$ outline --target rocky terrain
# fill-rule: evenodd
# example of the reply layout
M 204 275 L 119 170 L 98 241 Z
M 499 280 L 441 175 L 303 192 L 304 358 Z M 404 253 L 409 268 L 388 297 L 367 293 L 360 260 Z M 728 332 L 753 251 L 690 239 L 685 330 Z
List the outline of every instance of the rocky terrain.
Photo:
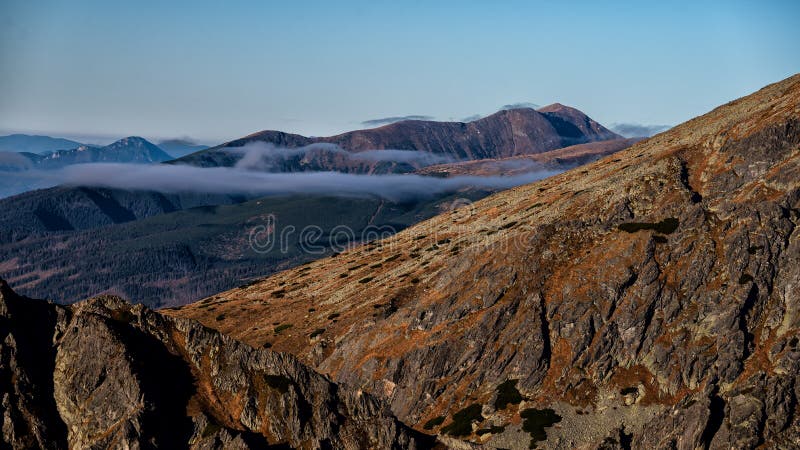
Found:
M 193 318 L 255 347 L 266 346 L 291 354 L 337 381 L 353 385 L 384 399 L 399 418 L 423 431 L 491 448 L 642 448 L 709 449 L 798 448 L 800 444 L 798 408 L 800 357 L 800 133 L 800 75 L 793 76 L 596 162 L 533 184 L 505 191 L 417 225 L 390 238 L 299 267 L 166 313 L 175 317 Z
M 242 159 L 242 153 L 233 150 L 253 144 L 268 144 L 277 149 L 290 149 L 305 148 L 304 152 L 285 157 L 269 170 L 285 172 L 330 170 L 363 173 L 386 173 L 409 172 L 421 167 L 421 163 L 357 158 L 358 153 L 379 150 L 402 150 L 429 153 L 452 161 L 496 158 L 541 153 L 573 145 L 621 138 L 576 109 L 557 104 L 537 110 L 526 108 L 503 110 L 484 118 L 469 122 L 442 122 L 418 120 L 407 120 L 376 128 L 353 131 L 334 136 L 313 138 L 276 131 L 262 131 L 179 159 L 174 162 L 207 167 L 232 166 Z
M 16 449 L 154 448 L 233 449 L 297 448 L 302 449 L 346 448 L 383 449 L 431 448 L 434 440 L 403 425 L 376 399 L 362 391 L 338 385 L 300 363 L 294 356 L 263 349 L 255 349 L 208 329 L 191 320 L 169 318 L 140 306 L 133 306 L 116 297 L 99 297 L 66 307 L 18 296 L 0 279 L 0 394 L 2 405 L 0 447 Z

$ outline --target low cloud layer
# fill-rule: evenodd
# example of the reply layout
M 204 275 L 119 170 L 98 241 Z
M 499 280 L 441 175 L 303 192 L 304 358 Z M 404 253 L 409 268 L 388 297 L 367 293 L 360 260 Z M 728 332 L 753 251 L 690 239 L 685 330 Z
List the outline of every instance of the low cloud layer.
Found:
M 410 115 L 406 116 L 395 116 L 382 118 L 372 119 L 361 122 L 361 124 L 368 127 L 372 127 L 377 126 L 390 124 L 407 120 L 435 120 L 434 117 L 425 115 Z
M 610 129 L 616 133 L 626 138 L 637 137 L 649 137 L 672 128 L 670 125 L 648 125 L 633 123 L 616 123 L 611 125 Z
M 182 165 L 81 164 L 41 173 L 45 180 L 53 184 L 133 190 L 148 190 L 168 193 L 189 192 L 216 193 L 233 193 L 255 195 L 290 194 L 316 194 L 344 196 L 378 196 L 392 200 L 408 200 L 457 191 L 467 187 L 498 189 L 503 189 L 529 183 L 559 173 L 555 171 L 537 171 L 509 177 L 460 176 L 449 178 L 438 178 L 410 174 L 404 175 L 359 175 L 334 172 L 270 173 L 231 168 L 206 168 Z M 33 171 L 28 171 L 26 177 L 34 176 Z
M 458 121 L 463 122 L 470 122 L 481 119 L 481 118 L 485 117 L 485 116 L 478 114 L 473 114 L 475 115 L 468 116 L 463 118 Z
M 518 102 L 520 103 L 516 103 L 504 105 L 499 109 L 503 110 L 518 109 L 524 108 L 537 109 L 541 107 L 540 105 L 534 103 L 528 102 Z
M 411 164 L 415 167 L 422 167 L 430 165 L 454 162 L 454 159 L 445 155 L 441 155 L 420 151 L 387 149 L 356 152 L 347 151 L 334 144 L 319 143 L 297 148 L 290 148 L 278 147 L 270 143 L 254 142 L 241 147 L 229 147 L 222 150 L 232 153 L 241 155 L 241 159 L 234 166 L 239 169 L 269 171 L 279 169 L 282 163 L 294 159 L 308 157 L 323 157 L 360 162 L 394 162 Z

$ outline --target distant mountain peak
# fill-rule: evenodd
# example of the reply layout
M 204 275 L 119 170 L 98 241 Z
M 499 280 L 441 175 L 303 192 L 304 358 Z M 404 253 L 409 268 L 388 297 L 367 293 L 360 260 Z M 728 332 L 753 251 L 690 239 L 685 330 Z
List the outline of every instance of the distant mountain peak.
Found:
M 345 151 L 354 152 L 369 150 L 406 150 L 433 153 L 457 160 L 471 160 L 541 153 L 573 145 L 621 138 L 577 109 L 565 107 L 554 110 L 539 111 L 523 104 L 514 104 L 502 109 L 489 116 L 469 122 L 449 122 L 425 120 L 405 120 L 378 127 L 352 131 L 333 136 L 315 138 L 273 130 L 260 131 L 181 159 L 185 163 L 208 167 L 234 165 L 240 156 L 232 155 L 227 149 L 257 142 L 267 143 L 282 148 L 297 148 L 319 143 L 332 144 Z M 351 170 L 335 161 L 325 163 L 323 170 Z

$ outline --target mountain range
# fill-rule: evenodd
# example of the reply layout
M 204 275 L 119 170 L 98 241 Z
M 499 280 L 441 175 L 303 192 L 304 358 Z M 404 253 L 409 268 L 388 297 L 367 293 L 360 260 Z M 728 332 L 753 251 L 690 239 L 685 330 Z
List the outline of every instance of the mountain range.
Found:
M 37 153 L 12 151 L 0 153 L 0 198 L 14 195 L 29 191 L 54 186 L 61 180 L 50 171 L 67 167 L 75 164 L 104 163 L 148 164 L 170 160 L 172 157 L 157 146 L 140 137 L 126 137 L 106 146 L 97 146 L 78 144 L 74 147 Z M 47 142 L 62 142 L 62 139 L 48 138 Z
M 140 137 L 133 136 L 118 140 L 111 144 L 102 147 L 87 145 L 81 145 L 75 148 L 55 151 L 32 159 L 34 166 L 45 170 L 59 168 L 74 164 L 105 162 L 128 163 L 144 164 L 167 161 L 173 158 L 159 147 Z
M 340 383 L 357 386 L 389 404 L 395 416 L 418 430 L 463 441 L 463 449 L 480 444 L 488 448 L 737 448 L 797 448 L 800 443 L 798 396 L 800 389 L 800 317 L 796 287 L 800 273 L 800 77 L 796 75 L 597 161 L 529 185 L 510 189 L 416 225 L 392 236 L 166 312 L 169 316 L 193 319 L 246 343 L 291 354 Z
M 412 172 L 424 164 L 392 160 L 392 157 L 380 158 L 380 151 L 410 151 L 430 154 L 452 161 L 487 159 L 541 153 L 573 145 L 621 138 L 578 110 L 557 103 L 537 110 L 529 108 L 503 110 L 484 118 L 469 122 L 442 122 L 422 120 L 405 120 L 380 127 L 353 131 L 330 137 L 309 137 L 277 131 L 261 131 L 176 160 L 175 164 L 187 164 L 205 167 L 234 166 L 244 158 L 245 153 L 240 149 L 255 145 L 267 145 L 266 154 L 284 149 L 304 149 L 304 152 L 290 152 L 271 168 L 275 171 L 286 172 L 332 170 L 346 172 L 369 173 Z M 370 151 L 368 159 L 357 156 Z
M 363 194 L 342 196 L 334 193 L 269 195 L 208 193 L 200 191 L 168 192 L 100 188 L 88 186 L 62 186 L 28 192 L 0 201 L 0 261 L 0 274 L 24 294 L 65 303 L 76 301 L 88 295 L 117 294 L 154 307 L 181 305 L 252 280 L 332 253 L 331 234 L 345 225 L 355 235 L 353 244 L 361 242 L 361 235 L 371 229 L 396 232 L 451 208 L 453 204 L 480 199 L 500 189 L 486 185 L 455 189 L 404 199 L 386 199 L 366 190 Z M 244 158 L 231 150 L 238 146 L 265 144 L 248 137 L 168 163 L 172 166 L 208 165 L 208 154 L 214 155 L 214 162 L 238 167 L 237 178 L 255 171 L 306 172 L 313 170 L 333 170 L 363 175 L 402 173 L 440 178 L 455 175 L 511 175 L 560 172 L 625 148 L 636 141 L 619 139 L 575 109 L 552 106 L 540 112 L 530 109 L 503 111 L 474 125 L 479 132 L 530 143 L 533 147 L 519 146 L 514 152 L 532 151 L 576 139 L 592 142 L 524 156 L 486 160 L 488 164 L 510 169 L 514 173 L 494 172 L 469 166 L 467 162 L 433 166 L 436 171 L 425 171 L 428 165 L 452 160 L 425 147 L 415 148 L 352 151 L 324 142 L 297 141 L 297 145 L 323 145 L 299 154 L 273 146 L 255 149 L 263 164 L 276 154 L 288 156 L 270 167 L 257 164 L 244 167 L 230 157 Z M 302 230 L 313 225 L 320 227 L 324 250 L 313 255 L 302 250 L 299 236 L 292 237 L 286 250 L 254 251 L 249 244 L 249 233 L 271 214 L 279 218 L 281 227 Z M 395 141 L 424 142 L 424 129 L 454 127 L 453 123 L 412 121 L 389 125 L 379 132 Z M 154 145 L 135 137 L 113 144 L 144 163 L 159 158 Z M 530 123 L 547 124 L 548 134 L 557 129 L 546 118 L 558 112 L 561 121 L 575 121 L 573 128 L 586 134 L 549 134 L 545 144 L 535 140 L 543 138 Z M 54 154 L 52 161 L 75 161 L 79 156 L 116 155 L 116 149 L 90 149 Z M 439 144 L 449 149 L 463 144 L 463 137 Z M 356 135 L 370 133 L 374 130 L 352 131 L 350 141 L 361 140 Z M 191 176 L 200 179 L 220 176 L 201 172 Z M 524 139 L 520 134 L 527 129 L 534 134 Z M 468 151 L 473 154 L 486 149 L 480 146 Z M 572 129 L 562 124 L 559 129 Z
M 65 306 L 20 296 L 0 280 L 0 391 L 3 395 L 2 442 L 12 448 L 478 448 L 627 449 L 634 448 L 717 449 L 796 448 L 800 443 L 800 317 L 796 286 L 800 271 L 800 75 L 796 75 L 638 143 L 614 139 L 472 161 L 460 160 L 414 169 L 435 178 L 477 174 L 508 175 L 523 166 L 574 168 L 537 182 L 498 192 L 469 189 L 411 204 L 394 203 L 374 197 L 280 196 L 252 198 L 194 193 L 172 194 L 62 186 L 2 200 L 0 211 L 14 211 L 2 233 L 2 273 L 12 273 L 16 285 L 35 289 L 37 283 L 71 297 L 90 297 L 122 276 L 126 286 L 140 285 L 150 304 L 170 307 L 155 311 L 106 294 Z M 289 242 L 290 258 L 267 252 L 249 258 L 240 249 L 253 247 L 247 233 L 270 217 L 294 217 L 298 227 L 325 218 L 321 235 L 333 236 L 336 225 L 397 224 L 402 232 L 307 256 L 300 240 Z M 230 281 L 245 274 L 247 283 L 184 306 L 156 298 L 164 287 L 196 288 L 193 295 L 219 286 L 204 279 Z M 457 147 L 393 149 L 439 154 Z M 241 266 L 217 264 L 226 257 L 244 262 Z M 177 270 L 167 277 L 152 276 L 167 267 Z M 258 269 L 269 277 L 252 278 Z

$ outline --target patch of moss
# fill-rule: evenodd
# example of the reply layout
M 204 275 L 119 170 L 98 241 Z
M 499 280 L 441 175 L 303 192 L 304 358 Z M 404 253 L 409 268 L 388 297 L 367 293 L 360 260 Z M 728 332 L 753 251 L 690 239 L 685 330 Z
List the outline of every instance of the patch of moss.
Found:
M 429 420 L 423 425 L 423 429 L 428 430 L 430 430 L 440 425 L 444 422 L 445 418 L 444 416 L 439 416 L 433 418 Z
M 441 431 L 445 434 L 453 436 L 467 436 L 472 434 L 472 423 L 474 422 L 483 420 L 481 413 L 482 405 L 475 403 L 477 404 L 472 404 L 453 414 L 451 423 L 441 428 Z
M 281 392 L 285 394 L 289 389 L 289 387 L 292 383 L 290 379 L 284 376 L 280 375 L 264 375 L 264 381 L 266 385 Z
M 676 230 L 679 224 L 679 220 L 676 218 L 667 218 L 659 222 L 654 223 L 642 222 L 636 222 L 622 223 L 617 227 L 621 230 L 629 233 L 633 233 L 644 230 L 652 230 L 662 234 L 671 234 Z
M 530 434 L 531 440 L 529 448 L 535 448 L 537 442 L 546 440 L 547 437 L 545 429 L 561 421 L 561 417 L 552 409 L 541 409 L 529 408 L 520 412 L 520 416 L 523 420 L 522 429 Z
M 518 380 L 510 380 L 510 379 L 497 386 L 497 396 L 494 404 L 495 410 L 501 410 L 506 408 L 510 404 L 519 404 L 523 399 L 523 397 L 516 387 Z
M 278 334 L 279 333 L 283 331 L 293 327 L 293 326 L 294 325 L 286 323 L 288 324 L 283 324 L 279 325 L 274 328 L 274 333 Z

